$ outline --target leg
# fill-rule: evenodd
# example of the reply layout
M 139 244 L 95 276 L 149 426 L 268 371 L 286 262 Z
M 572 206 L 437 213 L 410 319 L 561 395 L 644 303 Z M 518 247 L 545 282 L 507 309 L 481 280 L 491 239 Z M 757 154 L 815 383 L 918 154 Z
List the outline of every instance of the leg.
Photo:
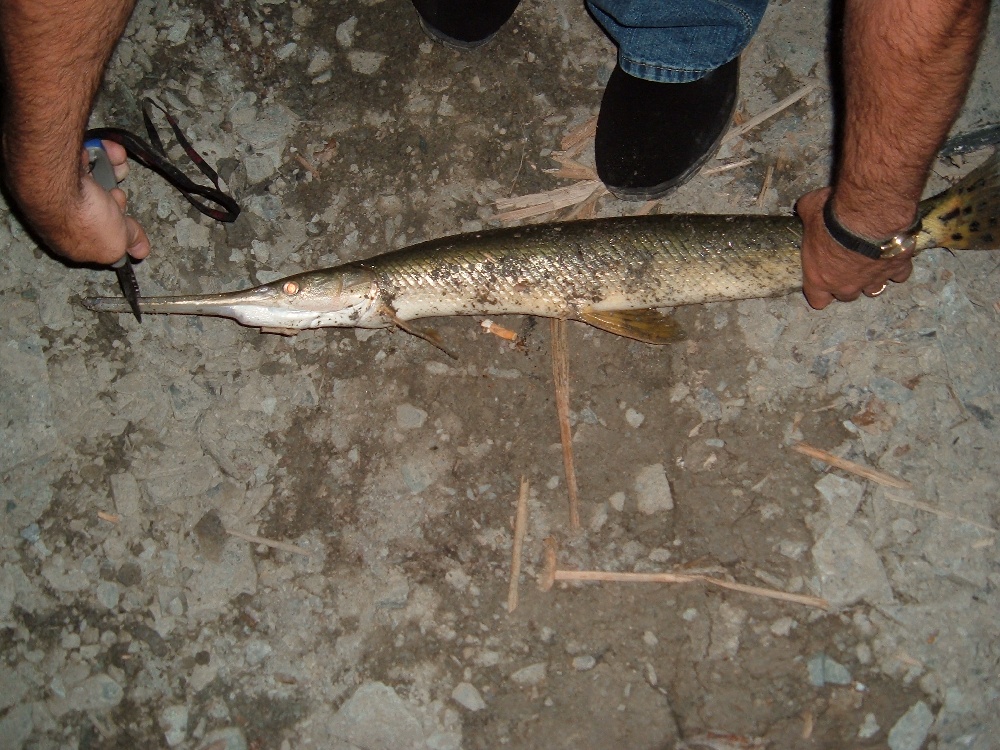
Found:
M 764 13 L 767 0 L 687 0 L 683 2 L 651 2 L 647 0 L 588 0 L 588 7 L 619 48 L 619 61 L 610 79 L 602 103 L 595 148 L 599 175 L 613 193 L 624 199 L 649 199 L 661 197 L 684 182 L 714 153 L 731 120 L 738 91 L 738 57 L 752 37 Z

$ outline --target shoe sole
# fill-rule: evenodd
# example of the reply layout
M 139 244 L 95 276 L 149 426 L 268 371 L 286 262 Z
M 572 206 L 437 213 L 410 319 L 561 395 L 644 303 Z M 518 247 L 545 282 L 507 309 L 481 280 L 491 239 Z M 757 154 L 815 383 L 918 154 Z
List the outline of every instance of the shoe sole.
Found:
M 689 180 L 710 160 L 717 154 L 723 139 L 729 128 L 724 128 L 703 156 L 698 160 L 681 175 L 663 183 L 647 188 L 620 188 L 605 184 L 605 186 L 610 193 L 620 200 L 631 201 L 644 201 L 659 200 L 671 194 Z
M 484 39 L 471 42 L 454 38 L 433 27 L 418 13 L 418 19 L 423 32 L 433 41 L 450 48 L 462 51 L 467 51 L 479 48 L 489 43 L 496 35 L 496 33 L 492 34 Z

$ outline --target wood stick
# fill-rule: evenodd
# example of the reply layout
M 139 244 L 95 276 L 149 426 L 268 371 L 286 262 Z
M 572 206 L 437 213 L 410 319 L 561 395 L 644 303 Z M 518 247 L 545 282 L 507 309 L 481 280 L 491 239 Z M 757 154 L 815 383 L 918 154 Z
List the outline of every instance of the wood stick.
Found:
M 762 185 L 756 200 L 756 204 L 758 207 L 763 206 L 767 191 L 770 189 L 774 172 L 774 165 L 768 165 Z
M 887 493 L 884 495 L 887 500 L 911 507 L 920 510 L 931 513 L 940 517 L 946 518 L 965 523 L 993 535 L 1000 535 L 1000 531 L 989 526 L 952 512 L 940 509 L 928 504 L 914 499 L 897 497 Z
M 518 606 L 518 595 L 519 579 L 521 571 L 523 547 L 524 539 L 526 532 L 528 510 L 527 505 L 529 490 L 529 484 L 526 477 L 522 476 L 515 520 L 511 570 L 507 605 L 508 613 L 512 613 Z
M 729 131 L 722 139 L 722 144 L 727 142 L 743 135 L 790 106 L 817 88 L 820 84 L 820 80 L 813 80 L 791 95 L 783 99 L 770 108 L 753 117 L 742 125 Z
M 569 502 L 570 528 L 575 532 L 581 528 L 577 485 L 574 465 L 572 445 L 572 435 L 569 419 L 569 363 L 566 338 L 566 325 L 564 320 L 552 318 L 551 323 L 551 346 L 557 411 L 559 420 L 561 441 Z
M 819 460 L 841 469 L 862 477 L 879 484 L 900 489 L 912 489 L 912 483 L 895 476 L 840 457 L 834 454 L 803 442 L 799 442 L 790 446 L 795 451 L 814 459 Z
M 699 582 L 748 594 L 829 610 L 829 602 L 823 598 L 797 594 L 738 583 L 701 574 L 681 573 L 640 573 L 626 572 L 558 570 L 557 559 L 558 544 L 552 536 L 545 539 L 545 562 L 538 584 L 540 591 L 549 591 L 556 581 L 644 582 L 663 583 L 684 583 Z
M 253 535 L 246 534 L 231 530 L 226 530 L 228 534 L 251 543 L 264 545 L 272 548 L 307 557 L 312 557 L 310 553 L 294 545 Z
M 321 176 L 317 166 L 297 152 L 292 156 L 297 162 L 311 173 L 315 179 L 319 180 Z
M 596 132 L 597 118 L 596 114 L 562 138 L 560 145 L 563 152 L 572 152 L 577 150 L 585 144 L 589 138 L 593 137 Z
M 745 158 L 737 161 L 705 169 L 699 172 L 699 176 L 709 176 L 752 164 L 754 160 L 749 158 Z

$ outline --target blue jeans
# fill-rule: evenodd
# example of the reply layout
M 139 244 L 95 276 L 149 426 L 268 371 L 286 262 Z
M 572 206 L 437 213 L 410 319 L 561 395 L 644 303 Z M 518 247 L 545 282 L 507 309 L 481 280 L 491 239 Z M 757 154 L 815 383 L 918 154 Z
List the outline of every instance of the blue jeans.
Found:
M 625 72 L 639 78 L 660 82 L 679 83 L 693 81 L 737 57 L 747 45 L 755 32 L 767 6 L 767 0 L 587 0 L 587 7 L 619 49 L 619 64 Z

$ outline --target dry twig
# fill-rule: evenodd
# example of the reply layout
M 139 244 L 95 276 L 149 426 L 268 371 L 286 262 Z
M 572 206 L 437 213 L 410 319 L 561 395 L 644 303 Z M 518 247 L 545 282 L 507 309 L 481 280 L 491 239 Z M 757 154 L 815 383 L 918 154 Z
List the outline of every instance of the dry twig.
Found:
M 226 531 L 229 535 L 246 541 L 255 544 L 259 544 L 291 553 L 307 557 L 311 557 L 311 553 L 297 546 L 279 541 L 226 529 Z
M 557 555 L 555 539 L 548 537 L 545 542 L 546 564 L 539 582 L 539 588 L 544 591 L 548 591 L 556 581 L 648 582 L 653 583 L 690 583 L 697 582 L 754 595 L 822 609 L 829 609 L 829 604 L 826 599 L 738 583 L 701 574 L 679 573 L 641 573 L 627 572 L 559 570 L 557 566 Z
M 566 337 L 566 325 L 564 320 L 552 318 L 551 323 L 551 346 L 557 411 L 559 419 L 561 440 L 569 501 L 570 526 L 573 531 L 578 531 L 581 527 L 579 511 L 578 491 L 573 458 L 571 429 L 569 421 L 569 364 Z
M 297 162 L 311 173 L 315 179 L 320 180 L 320 172 L 316 165 L 298 153 L 294 153 L 293 157 Z
M 862 477 L 879 484 L 900 489 L 912 489 L 911 483 L 893 475 L 885 473 L 843 458 L 824 450 L 815 447 L 803 442 L 799 442 L 789 447 L 797 452 Z
M 527 505 L 529 486 L 526 477 L 522 476 L 520 486 L 520 491 L 515 519 L 511 571 L 507 604 L 508 612 L 512 613 L 518 606 L 518 591 L 522 560 L 523 546 L 527 522 Z
M 783 99 L 770 108 L 752 118 L 740 126 L 729 131 L 724 137 L 722 142 L 724 143 L 742 136 L 759 125 L 787 108 L 811 92 L 820 85 L 820 81 L 813 80 L 791 95 Z

